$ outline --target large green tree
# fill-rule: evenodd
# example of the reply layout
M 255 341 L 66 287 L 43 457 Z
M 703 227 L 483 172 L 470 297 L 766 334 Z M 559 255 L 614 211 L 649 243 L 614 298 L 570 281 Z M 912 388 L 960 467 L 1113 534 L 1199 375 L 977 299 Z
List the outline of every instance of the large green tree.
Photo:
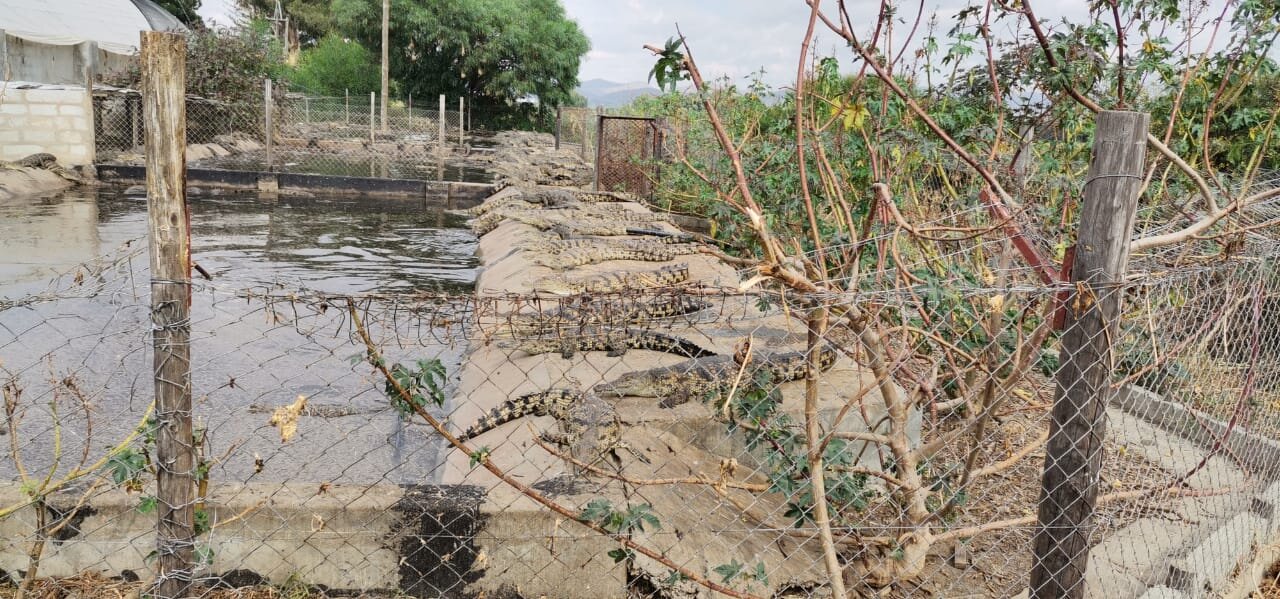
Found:
M 559 0 L 392 0 L 390 35 L 391 76 L 400 83 L 400 89 L 423 99 L 446 93 L 451 99 L 463 95 L 471 100 L 476 116 L 492 126 L 527 126 L 544 118 L 557 106 L 572 103 L 580 61 L 589 49 L 589 42 L 576 23 L 567 17 Z M 381 0 L 332 0 L 332 16 L 340 29 L 375 51 L 381 44 Z

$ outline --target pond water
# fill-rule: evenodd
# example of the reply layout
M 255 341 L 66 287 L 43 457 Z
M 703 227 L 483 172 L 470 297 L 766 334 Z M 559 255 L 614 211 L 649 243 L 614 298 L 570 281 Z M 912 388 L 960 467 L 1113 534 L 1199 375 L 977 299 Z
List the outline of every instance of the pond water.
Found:
M 459 367 L 465 336 L 448 315 L 451 296 L 464 305 L 476 275 L 475 237 L 462 227 L 464 219 L 418 201 L 326 197 L 272 200 L 254 194 L 201 195 L 190 198 L 194 261 L 211 274 L 212 280 L 197 279 L 193 286 L 191 340 L 196 425 L 206 431 L 204 452 L 216 461 L 211 476 L 220 481 L 281 480 L 352 483 L 427 482 L 437 476 L 441 444 L 434 432 L 404 420 L 390 408 L 379 381 L 362 359 L 365 348 L 353 331 L 346 298 L 351 296 L 389 363 L 438 358 L 452 377 Z M 130 434 L 145 412 L 153 393 L 145 198 L 89 191 L 0 203 L 0 383 L 11 382 L 22 390 L 16 435 L 29 471 L 54 462 L 49 435 L 58 421 L 63 427 L 63 470 L 86 444 L 92 456 Z M 270 423 L 271 411 L 301 395 L 327 415 L 301 417 L 297 435 L 286 442 Z M 12 459 L 0 459 L 0 478 L 12 478 Z M 55 399 L 62 408 L 56 419 L 48 406 Z

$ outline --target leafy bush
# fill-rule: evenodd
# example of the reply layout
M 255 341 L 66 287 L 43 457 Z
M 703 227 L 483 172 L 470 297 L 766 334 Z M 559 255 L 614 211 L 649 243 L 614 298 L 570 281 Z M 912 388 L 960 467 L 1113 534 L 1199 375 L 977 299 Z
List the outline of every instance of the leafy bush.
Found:
M 330 34 L 321 39 L 317 45 L 302 52 L 298 65 L 291 75 L 291 82 L 297 87 L 317 94 L 339 96 L 346 91 L 362 94 L 379 90 L 380 78 L 378 59 L 373 53 L 355 41 L 344 39 L 338 35 Z

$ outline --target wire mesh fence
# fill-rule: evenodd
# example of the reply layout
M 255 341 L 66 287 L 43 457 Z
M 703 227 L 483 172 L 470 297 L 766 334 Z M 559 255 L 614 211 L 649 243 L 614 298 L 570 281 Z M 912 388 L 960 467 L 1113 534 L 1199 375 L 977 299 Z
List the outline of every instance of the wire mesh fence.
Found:
M 1219 259 L 1170 264 L 1157 255 L 1140 257 L 1120 285 L 1092 288 L 1039 284 L 1030 270 L 1009 266 L 1007 241 L 995 234 L 933 242 L 936 253 L 903 263 L 907 284 L 889 287 L 873 277 L 843 281 L 844 293 L 739 288 L 739 273 L 664 225 L 660 216 L 625 217 L 607 201 L 551 211 L 525 206 L 538 195 L 510 190 L 478 211 L 503 217 L 479 243 L 488 263 L 474 294 L 377 290 L 352 294 L 323 292 L 277 281 L 215 278 L 193 282 L 190 329 L 196 487 L 193 596 L 216 596 L 230 586 L 271 585 L 304 593 L 397 591 L 424 598 L 518 591 L 524 596 L 574 597 L 773 596 L 829 596 L 832 554 L 851 594 L 898 596 L 1013 596 L 1028 588 L 1050 411 L 1065 363 L 1054 315 L 1118 298 L 1123 307 L 1104 367 L 1110 392 L 1086 583 L 1097 596 L 1134 596 L 1163 585 L 1190 592 L 1214 579 L 1215 557 L 1197 552 L 1197 541 L 1213 538 L 1215 556 L 1263 539 L 1275 515 L 1259 510 L 1275 478 L 1278 393 L 1274 320 L 1280 289 L 1272 246 L 1258 239 Z M 156 444 L 150 291 L 143 239 L 68 271 L 47 287 L 0 300 L 0 343 L 8 459 L 1 462 L 0 567 L 11 579 L 75 577 L 63 584 L 131 589 L 154 577 Z M 979 276 L 913 269 L 943 255 L 986 265 Z M 564 239 L 557 232 L 598 233 L 605 222 L 624 222 L 630 238 Z M 898 235 L 886 234 L 828 251 L 891 251 Z M 621 257 L 638 262 L 620 271 L 607 262 Z
M 257 101 L 229 103 L 191 97 L 187 99 L 188 161 L 193 168 L 220 170 L 281 172 L 363 177 L 426 180 L 487 181 L 483 167 L 467 157 L 476 137 L 467 130 L 465 104 L 455 99 L 444 111 L 413 106 L 411 100 L 390 102 L 384 123 L 377 95 L 333 97 L 283 92 L 273 87 L 271 103 L 264 101 L 267 86 Z M 140 164 L 144 150 L 141 96 L 131 90 L 99 90 L 94 93 L 94 120 L 98 161 L 109 164 Z

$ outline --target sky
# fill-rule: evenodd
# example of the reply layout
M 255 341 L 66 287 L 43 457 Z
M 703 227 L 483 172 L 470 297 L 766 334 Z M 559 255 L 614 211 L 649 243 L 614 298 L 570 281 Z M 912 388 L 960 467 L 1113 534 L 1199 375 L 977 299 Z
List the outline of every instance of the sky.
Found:
M 798 55 L 810 12 L 803 0 L 561 0 L 570 18 L 576 20 L 593 45 L 580 68 L 580 80 L 605 79 L 617 82 L 644 82 L 655 60 L 642 46 L 646 44 L 660 45 L 674 35 L 677 22 L 690 43 L 694 57 L 705 79 L 726 75 L 741 81 L 763 68 L 766 82 L 776 87 L 786 85 L 795 79 Z M 1040 18 L 1047 23 L 1066 17 L 1077 23 L 1087 18 L 1087 0 L 1042 1 L 1036 7 Z M 969 2 L 965 0 L 926 0 L 925 14 L 938 13 L 943 35 L 955 14 Z M 860 34 L 868 35 L 880 0 L 847 0 L 854 23 L 868 24 Z M 820 22 L 814 48 L 821 56 L 834 54 L 848 61 L 850 53 Z M 201 15 L 226 24 L 235 0 L 203 0 Z M 915 16 L 915 5 L 908 1 L 899 18 L 908 23 L 895 25 L 901 33 L 907 31 Z M 1014 19 L 1006 19 L 1005 30 L 996 35 L 1009 36 Z M 822 5 L 833 12 L 836 2 L 828 0 Z M 1221 5 L 1221 0 L 1213 0 L 1211 4 Z

